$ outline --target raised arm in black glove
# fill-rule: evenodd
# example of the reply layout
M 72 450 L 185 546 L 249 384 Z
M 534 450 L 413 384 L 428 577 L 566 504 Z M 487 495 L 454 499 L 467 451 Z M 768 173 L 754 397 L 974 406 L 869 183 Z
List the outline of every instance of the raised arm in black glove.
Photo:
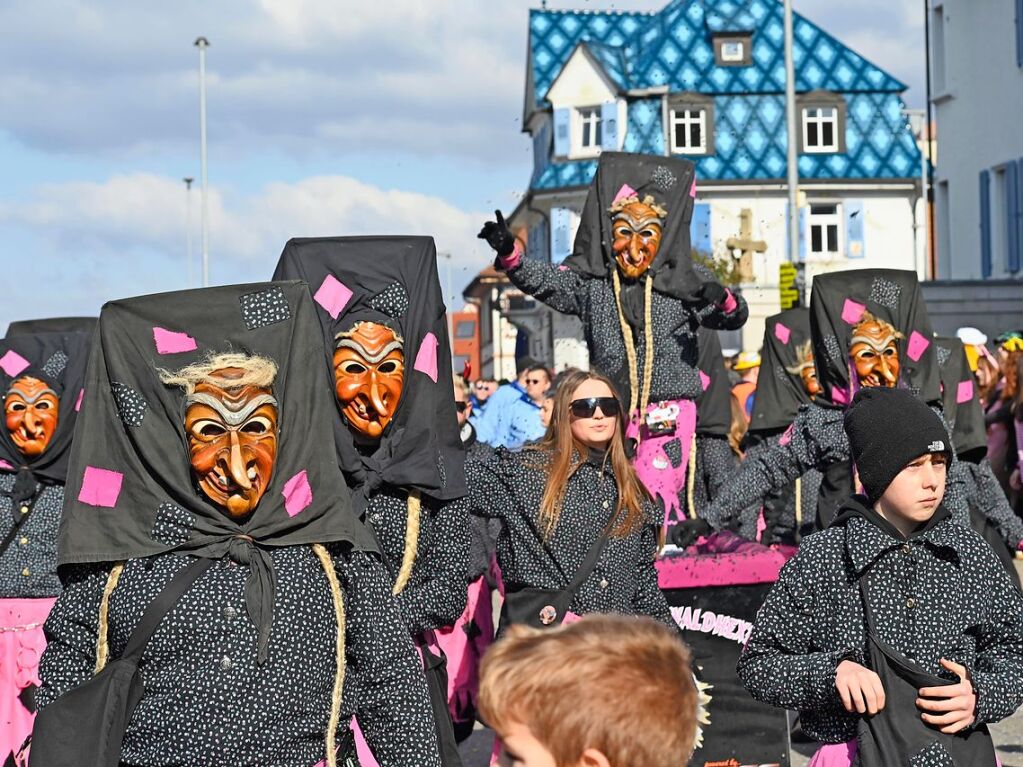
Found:
M 699 537 L 709 535 L 713 532 L 713 528 L 704 520 L 698 518 L 681 521 L 670 529 L 669 536 L 672 543 L 678 547 L 684 549 L 694 544 Z
M 478 234 L 478 238 L 486 240 L 499 257 L 506 257 L 513 252 L 515 245 L 515 237 L 509 229 L 500 210 L 495 210 L 496 221 L 487 221 Z
M 727 293 L 725 288 L 717 282 L 709 281 L 704 283 L 690 294 L 690 299 L 694 302 L 706 305 L 719 305 L 725 300 Z

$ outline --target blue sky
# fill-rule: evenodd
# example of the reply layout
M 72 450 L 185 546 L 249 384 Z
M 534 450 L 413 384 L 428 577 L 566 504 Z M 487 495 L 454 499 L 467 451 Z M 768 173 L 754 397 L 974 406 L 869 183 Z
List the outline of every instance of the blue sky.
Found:
M 440 250 L 452 253 L 453 283 L 457 289 L 490 259 L 474 234 L 494 207 L 513 208 L 529 178 L 530 144 L 520 131 L 527 10 L 538 3 L 521 0 L 388 0 L 374 3 L 331 0 L 177 0 L 171 4 L 126 0 L 8 0 L 0 6 L 0 29 L 6 30 L 0 63 L 0 259 L 11 284 L 0 307 L 0 330 L 13 318 L 96 313 L 107 299 L 188 287 L 184 176 L 198 177 L 197 35 L 209 38 L 208 68 L 211 278 L 214 284 L 268 279 L 285 240 L 292 236 L 380 233 L 433 234 Z M 911 86 L 905 97 L 911 107 L 924 104 L 922 4 L 914 0 L 862 0 L 855 4 L 821 0 L 794 0 L 796 9 Z M 551 0 L 551 8 L 651 10 L 657 1 Z M 198 191 L 193 197 L 195 254 L 198 254 Z M 32 284 L 45 279 L 45 294 Z

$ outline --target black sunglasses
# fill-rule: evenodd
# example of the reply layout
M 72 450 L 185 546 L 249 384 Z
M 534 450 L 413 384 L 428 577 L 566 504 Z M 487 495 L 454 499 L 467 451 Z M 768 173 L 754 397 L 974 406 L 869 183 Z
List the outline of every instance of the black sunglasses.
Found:
M 620 404 L 616 397 L 590 397 L 592 398 L 578 399 L 571 401 L 570 406 L 571 414 L 578 418 L 588 418 L 593 417 L 598 407 L 605 417 L 611 417 L 619 415 L 620 411 Z
M 467 409 L 468 403 L 464 401 L 455 401 L 455 408 L 457 413 L 462 413 Z
M 526 384 L 531 385 L 538 385 L 544 382 L 544 379 L 536 379 L 526 378 Z

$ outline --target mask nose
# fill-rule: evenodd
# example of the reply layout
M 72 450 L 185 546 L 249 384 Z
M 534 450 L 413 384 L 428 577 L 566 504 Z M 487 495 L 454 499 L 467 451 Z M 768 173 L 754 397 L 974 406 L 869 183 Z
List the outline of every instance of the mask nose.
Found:
M 25 411 L 23 422 L 26 430 L 29 434 L 35 436 L 41 431 L 41 425 L 40 420 L 36 412 L 34 407 L 28 407 Z
M 231 477 L 236 485 L 246 491 L 251 489 L 252 485 L 247 475 L 247 468 L 241 447 L 240 438 L 237 432 L 232 430 L 229 434 L 230 445 L 229 450 L 228 467 Z
M 371 377 L 371 381 L 369 391 L 369 399 L 375 411 L 382 417 L 387 416 L 387 394 L 383 387 L 379 383 L 376 373 L 374 372 Z
M 896 384 L 896 376 L 889 359 L 885 354 L 880 354 L 880 374 L 882 378 L 887 384 L 888 387 L 894 387 Z

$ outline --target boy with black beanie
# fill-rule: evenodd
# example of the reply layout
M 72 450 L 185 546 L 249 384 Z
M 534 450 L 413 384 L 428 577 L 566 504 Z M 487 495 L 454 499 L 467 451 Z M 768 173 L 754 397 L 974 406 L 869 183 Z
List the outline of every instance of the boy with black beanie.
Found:
M 799 710 L 804 732 L 826 744 L 816 759 L 834 758 L 866 766 L 915 763 L 941 765 L 994 765 L 994 750 L 985 725 L 1011 715 L 1023 702 L 1023 600 L 988 545 L 972 530 L 954 522 L 942 503 L 952 447 L 940 417 L 905 389 L 866 388 L 858 392 L 843 422 L 864 494 L 849 497 L 828 529 L 805 538 L 796 557 L 786 564 L 757 616 L 756 626 L 738 664 L 739 677 L 753 696 L 772 705 Z

